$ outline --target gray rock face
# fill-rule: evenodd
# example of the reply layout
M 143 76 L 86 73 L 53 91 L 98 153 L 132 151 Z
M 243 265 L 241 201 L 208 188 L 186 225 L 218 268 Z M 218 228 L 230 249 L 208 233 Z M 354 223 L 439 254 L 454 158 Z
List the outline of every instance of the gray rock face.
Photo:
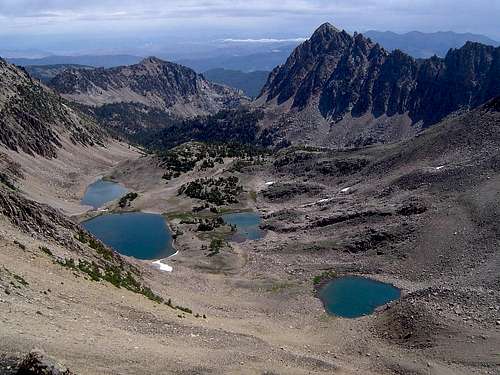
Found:
M 12 150 L 25 152 L 33 155 L 37 154 L 46 157 L 55 157 L 58 149 L 62 145 L 60 136 L 66 136 L 74 143 L 79 143 L 83 145 L 93 145 L 102 141 L 104 135 L 94 122 L 72 109 L 63 102 L 61 98 L 39 83 L 32 80 L 26 72 L 0 59 L 0 143 Z
M 276 68 L 271 74 L 261 94 L 261 99 L 268 103 L 272 101 L 280 105 L 287 103 L 293 110 L 300 111 L 308 107 L 317 107 L 324 117 L 335 122 L 342 120 L 348 114 L 358 118 L 370 112 L 375 117 L 407 114 L 413 123 L 421 122 L 424 127 L 437 123 L 449 114 L 458 110 L 473 108 L 500 94 L 500 48 L 469 42 L 463 48 L 450 50 L 444 59 L 435 57 L 425 60 L 417 60 L 398 50 L 390 53 L 361 34 L 351 35 L 328 24 L 323 24 L 310 39 L 295 49 L 285 64 Z
M 71 230 L 76 233 L 79 229 L 78 225 L 67 218 L 54 208 L 27 199 L 0 183 L 0 215 L 4 216 L 14 225 L 18 227 L 25 232 L 41 236 L 41 237 L 54 239 L 60 243 L 66 245 L 71 246 L 71 241 L 69 241 L 65 233 L 61 232 L 61 228 L 65 228 Z
M 201 75 L 186 67 L 151 57 L 135 65 L 106 69 L 70 69 L 58 75 L 50 82 L 50 86 L 65 97 L 85 105 L 98 106 L 116 103 L 136 103 L 163 110 L 180 117 L 187 117 L 195 115 L 213 113 L 223 108 L 230 108 L 239 105 L 244 96 L 235 90 L 208 81 Z
M 75 374 L 55 360 L 49 357 L 41 350 L 35 349 L 29 353 L 21 363 L 18 370 L 17 374 L 20 375 L 73 375 Z

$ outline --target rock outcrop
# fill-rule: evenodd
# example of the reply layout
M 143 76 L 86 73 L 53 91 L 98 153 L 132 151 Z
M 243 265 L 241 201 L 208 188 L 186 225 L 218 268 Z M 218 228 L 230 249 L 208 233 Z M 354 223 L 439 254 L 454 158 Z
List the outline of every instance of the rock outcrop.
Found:
M 0 214 L 8 218 L 11 223 L 15 225 L 25 232 L 45 238 L 54 239 L 65 245 L 69 244 L 68 237 L 61 231 L 61 227 L 77 233 L 80 229 L 75 223 L 55 209 L 49 206 L 41 204 L 25 198 L 17 192 L 0 185 Z
M 58 148 L 62 147 L 64 137 L 74 143 L 89 146 L 102 143 L 105 136 L 93 120 L 68 106 L 63 99 L 38 82 L 33 80 L 25 71 L 0 59 L 0 143 L 9 149 L 17 151 L 23 151 L 32 155 L 40 155 L 46 157 L 56 157 Z
M 74 375 L 74 373 L 64 366 L 56 361 L 55 359 L 48 357 L 46 353 L 39 349 L 35 349 L 28 354 L 21 363 L 18 370 L 17 374 L 20 375 Z

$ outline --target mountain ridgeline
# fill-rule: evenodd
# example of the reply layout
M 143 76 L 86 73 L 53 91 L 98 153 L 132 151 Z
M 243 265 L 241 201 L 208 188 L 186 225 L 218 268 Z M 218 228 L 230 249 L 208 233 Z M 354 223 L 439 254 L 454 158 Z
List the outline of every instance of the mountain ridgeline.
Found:
M 373 122 L 383 115 L 389 118 L 396 115 L 407 117 L 411 123 L 426 127 L 435 124 L 454 111 L 471 109 L 500 94 L 500 48 L 469 42 L 459 49 L 451 49 L 444 59 L 436 57 L 424 60 L 418 60 L 398 50 L 389 52 L 361 34 L 351 35 L 344 31 L 340 31 L 330 24 L 324 24 L 305 42 L 295 49 L 284 65 L 278 67 L 271 73 L 259 99 L 259 103 L 280 107 L 286 111 L 299 112 L 307 108 L 317 109 L 324 118 L 335 123 L 349 116 L 355 118 L 371 113 Z
M 72 108 L 60 97 L 30 77 L 27 72 L 0 59 L 0 144 L 14 151 L 21 151 L 33 155 L 38 155 L 49 158 L 56 157 L 57 151 L 66 140 L 74 144 L 80 144 L 84 146 L 91 146 L 97 144 L 102 144 L 105 134 L 97 125 L 93 119 Z
M 238 106 L 243 97 L 238 91 L 209 82 L 201 75 L 190 69 L 177 64 L 150 57 L 138 64 L 107 69 L 102 68 L 90 70 L 70 69 L 58 75 L 50 82 L 50 86 L 66 98 L 82 104 L 99 107 L 106 104 L 127 103 L 137 103 L 163 110 L 180 117 L 187 117 L 212 113 L 224 108 Z
M 151 57 L 137 64 L 106 69 L 68 69 L 59 74 L 49 82 L 49 86 L 65 98 L 77 104 L 81 110 L 93 117 L 105 128 L 115 134 L 125 137 L 134 142 L 141 142 L 145 134 L 167 127 L 184 119 L 210 115 L 225 109 L 236 108 L 248 100 L 240 91 L 208 81 L 201 75 L 186 67 Z
M 254 97 L 259 79 L 264 80 L 263 72 L 246 73 L 218 70 L 207 72 L 207 77 L 223 84 L 213 82 L 189 68 L 153 57 L 149 57 L 134 65 L 109 68 L 74 68 L 66 66 L 47 85 L 96 122 L 103 128 L 137 143 L 170 145 L 178 143 L 172 135 L 177 134 L 181 140 L 209 140 L 224 141 L 225 137 L 232 142 L 240 138 L 249 143 L 248 133 L 254 135 L 258 146 L 273 144 L 305 143 L 335 148 L 354 147 L 378 143 L 386 143 L 411 138 L 423 129 L 438 123 L 448 116 L 475 108 L 500 94 L 500 48 L 469 41 L 462 48 L 449 50 L 445 58 L 416 59 L 397 49 L 391 52 L 361 34 L 351 35 L 327 23 L 319 27 L 310 38 L 295 49 L 285 63 L 272 71 L 252 108 L 264 109 L 264 116 L 259 113 L 254 116 L 246 110 L 240 111 L 250 101 L 242 92 L 227 86 L 244 88 L 247 94 Z M 229 134 L 227 123 L 234 115 L 239 119 L 236 123 L 237 135 Z M 242 132 L 242 125 L 247 122 L 253 126 Z M 165 137 L 164 143 L 154 139 L 160 135 Z M 225 131 L 212 130 L 212 127 L 219 127 Z
M 449 31 L 445 32 L 438 32 L 428 33 L 416 31 L 408 32 L 403 34 L 399 34 L 388 31 L 382 32 L 373 30 L 362 33 L 367 37 L 377 42 L 390 51 L 398 49 L 416 58 L 429 58 L 435 55 L 442 57 L 446 56 L 449 50 L 462 47 L 468 41 L 481 43 L 487 45 L 491 45 L 497 47 L 500 43 L 484 35 L 468 33 L 457 33 Z
M 142 59 L 141 57 L 132 55 L 81 55 L 73 56 L 52 55 L 40 58 L 7 58 L 8 62 L 22 67 L 56 65 L 81 65 L 85 66 L 109 68 L 119 66 L 130 65 L 139 63 Z
M 69 69 L 93 69 L 93 67 L 83 65 L 71 64 L 56 64 L 54 65 L 33 65 L 25 66 L 24 68 L 32 77 L 37 79 L 46 84 L 59 74 Z

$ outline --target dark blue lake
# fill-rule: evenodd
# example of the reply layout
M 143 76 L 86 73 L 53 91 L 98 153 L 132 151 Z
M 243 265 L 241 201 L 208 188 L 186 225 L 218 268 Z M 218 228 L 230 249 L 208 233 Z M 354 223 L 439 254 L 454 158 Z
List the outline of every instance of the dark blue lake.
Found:
M 134 257 L 138 259 L 143 259 L 148 260 L 165 258 L 175 253 L 172 243 L 172 236 L 170 231 L 166 224 L 165 220 L 161 215 L 136 212 L 131 213 L 127 213 L 104 215 L 95 218 L 82 223 L 82 226 L 107 245 L 111 247 L 121 254 Z
M 319 296 L 329 314 L 347 318 L 355 318 L 371 314 L 375 311 L 376 308 L 392 301 L 400 298 L 401 291 L 393 285 L 365 278 L 352 276 L 338 278 L 331 281 L 322 288 L 319 292 Z
M 260 229 L 259 225 L 261 224 L 262 220 L 259 214 L 254 212 L 244 212 L 240 213 L 236 213 L 228 214 L 222 216 L 224 220 L 227 224 L 235 225 L 237 230 L 232 238 L 234 241 L 257 240 L 261 239 L 264 235 L 264 231 Z
M 88 186 L 81 202 L 84 206 L 85 205 L 91 206 L 96 209 L 102 207 L 107 203 L 122 197 L 129 191 L 126 188 L 119 184 L 111 181 L 106 181 L 101 179 Z

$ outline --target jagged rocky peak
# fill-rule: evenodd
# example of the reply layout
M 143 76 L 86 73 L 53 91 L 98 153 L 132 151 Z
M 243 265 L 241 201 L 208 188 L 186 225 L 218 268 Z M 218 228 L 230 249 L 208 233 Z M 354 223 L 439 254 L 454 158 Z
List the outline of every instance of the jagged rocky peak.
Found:
M 304 42 L 303 44 L 296 48 L 292 54 L 291 58 L 297 60 L 314 58 L 320 55 L 326 54 L 327 55 L 338 53 L 350 47 L 353 43 L 353 37 L 346 32 L 339 30 L 329 23 L 323 23 L 313 34 L 310 39 Z
M 417 60 L 397 49 L 391 53 L 361 34 L 351 35 L 327 23 L 320 26 L 309 39 L 295 49 L 284 65 L 278 67 L 271 73 L 258 101 L 272 107 L 277 106 L 295 113 L 308 108 L 317 110 L 326 120 L 338 122 L 349 116 L 356 118 L 370 113 L 374 118 L 373 123 L 381 116 L 393 117 L 398 114 L 406 122 L 428 126 L 438 122 L 454 111 L 473 108 L 500 94 L 500 49 L 470 42 L 459 49 L 450 50 L 445 59 L 434 57 L 427 60 Z
M 331 113 L 325 101 L 329 97 L 321 95 L 327 91 L 324 89 L 335 90 L 340 86 L 339 80 L 344 87 L 349 81 L 359 86 L 366 73 L 365 69 L 369 60 L 378 61 L 389 54 L 379 46 L 361 34 L 351 35 L 345 31 L 340 31 L 330 24 L 326 23 L 319 27 L 314 33 L 311 38 L 296 48 L 290 57 L 284 65 L 275 69 L 271 74 L 263 90 L 263 96 L 267 96 L 267 101 L 277 100 L 278 106 L 293 99 L 292 108 L 301 110 L 310 105 L 316 106 L 326 112 L 325 115 L 338 115 L 335 110 Z M 349 90 L 343 95 L 357 95 L 354 90 Z M 344 103 L 347 98 L 343 98 Z
M 325 22 L 317 28 L 313 34 L 314 35 L 337 33 L 341 31 L 334 26 L 334 25 L 329 22 Z
M 329 23 L 324 23 L 314 32 L 310 39 L 311 43 L 314 45 L 322 44 L 326 44 L 329 46 L 335 45 L 340 46 L 350 41 L 351 37 L 347 32 L 341 31 Z

